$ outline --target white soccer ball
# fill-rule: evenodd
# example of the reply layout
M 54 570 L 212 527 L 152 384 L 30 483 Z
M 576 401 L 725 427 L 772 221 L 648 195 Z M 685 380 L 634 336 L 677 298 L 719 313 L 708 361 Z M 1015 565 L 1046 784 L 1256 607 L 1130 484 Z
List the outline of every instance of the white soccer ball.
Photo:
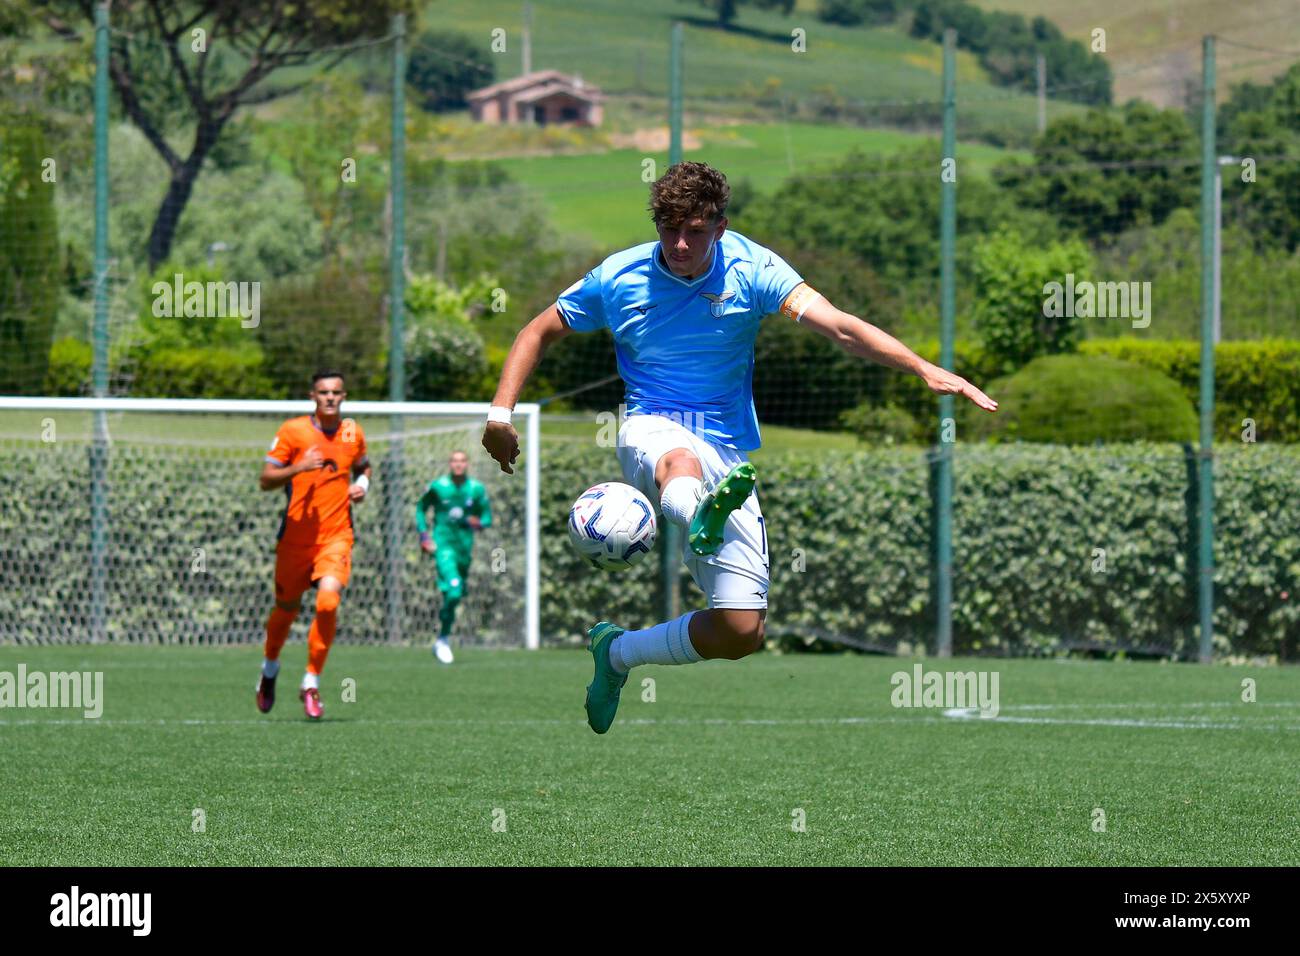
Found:
M 568 526 L 570 539 L 577 551 L 597 569 L 608 571 L 626 570 L 644 558 L 653 548 L 657 531 L 654 509 L 646 497 L 630 485 L 618 482 L 603 482 L 589 488 L 579 497 L 570 510 Z

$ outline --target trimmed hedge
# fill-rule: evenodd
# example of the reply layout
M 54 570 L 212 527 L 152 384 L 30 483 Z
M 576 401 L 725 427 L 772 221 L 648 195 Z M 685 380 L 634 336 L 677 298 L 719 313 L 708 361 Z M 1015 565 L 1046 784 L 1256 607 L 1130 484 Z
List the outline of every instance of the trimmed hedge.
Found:
M 263 640 L 265 618 L 272 604 L 276 535 L 285 499 L 281 492 L 261 492 L 256 482 L 265 450 L 281 419 L 251 416 L 235 438 L 225 421 L 215 442 L 208 439 L 208 416 L 198 416 L 187 434 L 138 443 L 116 435 L 107 453 L 107 634 L 114 642 L 253 643 Z M 22 494 L 10 495 L 0 513 L 0 642 L 64 642 L 89 640 L 90 445 L 61 435 L 59 442 L 5 442 L 2 460 L 23 479 Z M 492 497 L 494 525 L 478 537 L 466 598 L 458 616 L 458 632 L 476 643 L 518 643 L 523 616 L 522 483 L 478 470 Z M 381 439 L 383 421 L 365 423 L 375 478 L 368 500 L 354 510 L 356 541 L 351 578 L 338 623 L 340 641 L 383 641 L 390 574 L 385 562 L 384 494 L 392 487 L 393 445 Z M 413 506 L 432 476 L 445 470 L 448 445 L 457 438 L 441 434 L 404 441 L 402 486 L 398 496 L 401 582 L 405 611 L 403 634 L 411 641 L 428 641 L 437 633 L 439 600 L 432 561 L 418 549 Z M 312 593 L 308 592 L 292 634 L 303 637 L 312 619 Z M 504 574 L 494 567 L 498 547 L 505 562 Z
M 956 652 L 1037 655 L 1080 649 L 1195 655 L 1196 590 L 1188 507 L 1195 464 L 1178 445 L 1138 443 L 1100 448 L 958 445 L 955 475 L 954 643 Z M 169 443 L 134 446 L 117 440 L 109 451 L 109 633 L 115 640 L 258 641 L 269 602 L 275 531 L 283 497 L 256 491 L 256 471 L 269 425 L 250 428 L 248 447 L 190 448 Z M 929 467 L 914 449 L 839 454 L 767 456 L 761 464 L 759 496 L 768 519 L 772 579 L 769 633 L 776 641 L 823 638 L 863 647 L 903 651 L 932 642 Z M 1222 654 L 1277 654 L 1292 661 L 1300 641 L 1300 509 L 1294 507 L 1300 448 L 1221 445 L 1216 462 L 1216 650 Z M 84 640 L 88 594 L 88 448 L 75 442 L 6 444 L 5 458 L 12 471 L 24 475 L 24 493 L 0 513 L 0 641 Z M 548 642 L 579 644 L 590 625 L 603 617 L 633 628 L 657 622 L 662 598 L 655 557 L 624 574 L 594 573 L 570 548 L 565 527 L 569 506 L 583 487 L 620 476 L 612 451 L 584 442 L 550 440 L 542 450 L 542 634 Z M 497 521 L 478 543 L 463 622 L 475 640 L 513 642 L 522 616 L 522 481 L 492 471 L 476 452 L 475 473 L 487 483 Z M 384 640 L 383 496 L 391 463 L 377 441 L 374 500 L 358 509 L 353 577 L 339 632 L 342 640 Z M 410 504 L 445 456 L 443 444 L 408 445 L 402 501 L 403 574 L 409 638 L 428 638 L 438 603 L 430 567 L 416 549 Z M 680 570 L 686 607 L 703 607 L 704 598 Z M 192 572 L 194 548 L 206 549 L 206 572 Z M 493 573 L 493 550 L 500 546 L 507 573 Z M 203 494 L 190 494 L 196 472 L 203 475 Z
M 1242 442 L 1243 418 L 1255 421 L 1257 442 L 1300 443 L 1300 339 L 1221 342 L 1215 350 L 1215 441 Z M 1078 354 L 1108 356 L 1159 371 L 1177 382 L 1194 407 L 1199 407 L 1200 343 L 1193 340 L 1150 340 L 1129 338 L 1083 340 Z M 886 377 L 882 401 L 905 409 L 926 426 L 935 420 L 938 399 L 916 376 L 892 374 Z M 959 340 L 954 344 L 955 371 L 984 389 L 1001 374 L 993 357 L 976 342 Z M 931 362 L 938 362 L 939 342 L 933 339 L 910 345 L 914 351 Z
M 961 446 L 956 463 L 954 644 L 957 653 L 1048 654 L 1071 648 L 1147 651 L 1195 656 L 1197 607 L 1188 506 L 1190 462 L 1179 445 L 1135 443 L 1122 446 L 1071 449 L 1057 446 Z M 890 450 L 819 456 L 769 455 L 760 467 L 760 499 L 768 521 L 772 579 L 769 636 L 834 637 L 853 644 L 891 650 L 929 644 L 933 633 L 929 557 L 931 516 L 927 464 L 916 452 Z M 1267 653 L 1294 659 L 1300 637 L 1300 512 L 1294 505 L 1300 450 L 1283 447 L 1226 445 L 1216 463 L 1216 652 Z M 565 521 L 572 497 L 595 481 L 620 478 L 612 455 L 555 443 L 545 449 L 543 480 L 543 630 L 550 638 L 575 641 L 598 618 L 638 628 L 656 622 L 661 595 L 653 558 L 625 575 L 597 574 L 585 568 L 566 542 Z M 703 607 L 703 598 L 683 571 L 685 606 Z M 1105 572 L 1093 571 L 1097 548 L 1105 551 Z
M 1300 340 L 1261 340 L 1222 342 L 1215 348 L 1215 440 L 1242 441 L 1244 418 L 1256 422 L 1256 441 L 1300 442 Z M 1200 343 L 1192 340 L 1154 340 L 1119 338 L 1086 340 L 1079 346 L 1082 354 L 1105 355 L 1156 369 L 1178 382 L 1195 407 L 1199 405 Z

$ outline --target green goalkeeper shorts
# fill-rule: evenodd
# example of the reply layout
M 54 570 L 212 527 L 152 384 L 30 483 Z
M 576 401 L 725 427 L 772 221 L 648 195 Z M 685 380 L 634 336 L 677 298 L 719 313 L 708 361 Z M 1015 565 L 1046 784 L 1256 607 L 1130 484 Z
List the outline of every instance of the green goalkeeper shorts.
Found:
M 437 572 L 438 589 L 448 598 L 459 598 L 463 596 L 466 578 L 469 571 L 471 553 L 467 550 L 461 550 L 446 544 L 439 544 L 435 553 Z

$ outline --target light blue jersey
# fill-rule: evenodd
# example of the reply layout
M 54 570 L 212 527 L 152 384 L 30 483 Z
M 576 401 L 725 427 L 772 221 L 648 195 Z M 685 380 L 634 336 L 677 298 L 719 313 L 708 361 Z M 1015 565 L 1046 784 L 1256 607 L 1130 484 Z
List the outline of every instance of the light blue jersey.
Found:
M 755 341 L 762 317 L 777 311 L 802 278 L 777 254 L 729 229 L 715 245 L 709 270 L 691 281 L 674 275 L 662 260 L 656 240 L 613 254 L 560 295 L 556 304 L 567 327 L 582 333 L 609 327 L 615 341 L 619 373 L 625 382 L 627 414 L 667 414 L 713 443 L 746 451 L 760 447 L 760 435 L 752 392 Z

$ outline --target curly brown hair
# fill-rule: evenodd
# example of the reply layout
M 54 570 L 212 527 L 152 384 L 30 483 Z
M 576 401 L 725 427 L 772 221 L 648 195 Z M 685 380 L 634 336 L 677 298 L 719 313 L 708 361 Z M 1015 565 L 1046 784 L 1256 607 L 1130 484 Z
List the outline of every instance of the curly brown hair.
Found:
M 723 216 L 730 199 L 730 190 L 724 174 L 704 163 L 687 161 L 674 164 L 651 186 L 649 210 L 656 225 L 677 226 L 689 218 L 697 216 L 716 221 Z

